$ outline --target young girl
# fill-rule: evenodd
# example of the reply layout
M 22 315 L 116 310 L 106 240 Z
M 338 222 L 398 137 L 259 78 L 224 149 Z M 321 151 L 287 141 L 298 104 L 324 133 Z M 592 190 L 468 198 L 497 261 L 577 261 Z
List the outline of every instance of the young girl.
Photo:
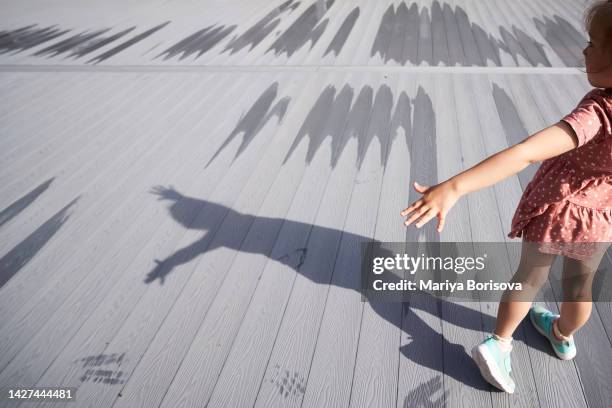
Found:
M 512 281 L 523 283 L 524 294 L 520 302 L 506 291 L 499 306 L 495 330 L 484 341 L 472 349 L 472 356 L 485 379 L 493 385 L 509 393 L 514 392 L 515 384 L 511 377 L 510 353 L 512 349 L 512 335 L 527 313 L 536 329 L 549 340 L 557 357 L 567 360 L 573 358 L 576 352 L 573 335 L 589 318 L 592 306 L 590 292 L 593 276 L 612 238 L 612 0 L 594 3 L 587 12 L 585 21 L 590 40 L 583 52 L 589 83 L 595 88 L 586 94 L 574 110 L 557 123 L 498 153 L 442 183 L 429 187 L 414 183 L 414 187 L 423 196 L 401 212 L 407 226 L 415 221 L 418 229 L 434 217 L 438 218 L 438 232 L 442 231 L 447 213 L 461 196 L 488 186 L 519 172 L 533 162 L 543 162 L 523 193 L 513 218 L 509 238 L 523 237 L 521 260 Z M 531 307 L 533 296 L 546 280 L 550 268 L 557 254 L 564 256 L 563 275 L 563 301 L 559 316 L 539 306 Z M 526 302 L 524 293 L 530 293 Z

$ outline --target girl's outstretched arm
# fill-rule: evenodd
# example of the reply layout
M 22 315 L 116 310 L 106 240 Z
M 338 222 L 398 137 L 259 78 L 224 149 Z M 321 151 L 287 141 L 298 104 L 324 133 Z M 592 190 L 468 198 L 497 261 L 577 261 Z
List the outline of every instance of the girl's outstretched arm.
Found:
M 424 196 L 399 213 L 403 217 L 410 216 L 404 223 L 407 226 L 418 219 L 415 225 L 418 229 L 434 217 L 438 217 L 438 232 L 442 231 L 447 213 L 462 195 L 487 187 L 521 171 L 530 164 L 548 159 L 557 156 L 578 147 L 578 139 L 575 133 L 568 123 L 561 121 L 556 124 L 534 134 L 519 143 L 492 155 L 469 169 L 464 171 L 441 183 L 431 187 L 422 186 L 415 182 L 415 189 Z

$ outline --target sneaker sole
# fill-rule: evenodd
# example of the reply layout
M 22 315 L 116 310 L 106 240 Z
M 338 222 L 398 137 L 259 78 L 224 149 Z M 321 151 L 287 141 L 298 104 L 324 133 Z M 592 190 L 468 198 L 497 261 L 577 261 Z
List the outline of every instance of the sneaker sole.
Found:
M 558 358 L 565 361 L 573 359 L 576 355 L 576 350 L 571 354 L 560 354 L 554 346 L 546 333 L 535 323 L 531 312 L 529 314 L 530 320 L 533 326 L 538 332 L 549 340 L 551 347 Z
M 485 346 L 477 345 L 471 351 L 471 355 L 478 367 L 482 376 L 491 384 L 497 388 L 508 393 L 512 394 L 514 390 L 504 385 L 501 380 L 503 378 L 493 358 Z

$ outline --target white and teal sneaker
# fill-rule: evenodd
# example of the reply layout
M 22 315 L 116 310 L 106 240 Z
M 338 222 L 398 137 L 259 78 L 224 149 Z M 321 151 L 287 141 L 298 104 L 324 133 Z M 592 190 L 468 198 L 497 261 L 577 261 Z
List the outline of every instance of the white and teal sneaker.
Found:
M 511 371 L 511 365 L 510 354 L 512 347 L 509 350 L 505 351 L 500 348 L 500 342 L 490 334 L 484 341 L 472 349 L 471 354 L 481 373 L 485 380 L 494 386 L 508 393 L 513 393 L 515 389 L 515 384 L 510 375 Z
M 549 340 L 556 355 L 563 360 L 569 360 L 575 357 L 577 351 L 573 337 L 571 335 L 569 341 L 557 340 L 552 331 L 553 330 L 552 323 L 559 315 L 554 314 L 542 306 L 532 306 L 529 312 L 531 322 L 538 332 L 544 336 Z

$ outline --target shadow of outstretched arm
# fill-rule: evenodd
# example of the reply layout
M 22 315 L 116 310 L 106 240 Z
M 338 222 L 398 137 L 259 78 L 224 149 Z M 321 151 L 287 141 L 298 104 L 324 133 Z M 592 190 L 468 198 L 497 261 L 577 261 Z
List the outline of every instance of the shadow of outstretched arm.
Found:
M 189 245 L 176 251 L 170 256 L 163 260 L 156 259 L 153 261 L 157 264 L 153 270 L 148 273 L 144 281 L 146 283 L 150 283 L 158 279 L 160 280 L 160 284 L 163 285 L 166 277 L 174 268 L 182 264 L 188 263 L 206 250 L 207 244 L 209 241 L 206 233 L 203 237 Z

